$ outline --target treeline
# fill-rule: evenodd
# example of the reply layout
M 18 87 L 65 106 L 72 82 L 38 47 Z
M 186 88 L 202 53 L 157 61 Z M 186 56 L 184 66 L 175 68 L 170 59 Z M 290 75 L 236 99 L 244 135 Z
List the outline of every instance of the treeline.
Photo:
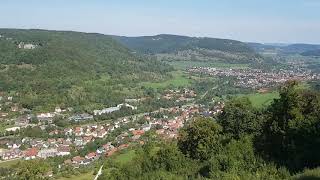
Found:
M 280 98 L 275 100 L 267 109 L 261 110 L 255 109 L 247 98 L 236 99 L 227 103 L 222 114 L 214 119 L 196 119 L 181 130 L 177 141 L 150 141 L 136 151 L 136 157 L 128 163 L 119 164 L 110 160 L 105 163 L 105 170 L 100 179 L 292 179 L 317 178 L 315 172 L 305 171 L 309 175 L 297 174 L 307 168 L 311 169 L 320 166 L 320 157 L 319 153 L 320 147 L 320 96 L 319 92 L 297 88 L 297 82 L 291 82 L 280 89 Z

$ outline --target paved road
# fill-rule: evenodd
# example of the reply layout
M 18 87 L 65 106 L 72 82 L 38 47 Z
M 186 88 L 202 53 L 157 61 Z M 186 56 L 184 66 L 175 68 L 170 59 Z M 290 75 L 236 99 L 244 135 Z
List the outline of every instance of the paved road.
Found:
M 102 171 L 103 165 L 102 165 L 99 170 L 96 176 L 95 176 L 94 180 L 97 180 L 98 179 L 101 174 L 102 176 Z

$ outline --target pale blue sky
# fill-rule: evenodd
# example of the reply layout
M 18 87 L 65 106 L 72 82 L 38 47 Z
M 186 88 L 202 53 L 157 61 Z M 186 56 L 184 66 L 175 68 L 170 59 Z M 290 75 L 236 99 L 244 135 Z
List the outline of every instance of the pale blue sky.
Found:
M 320 43 L 320 0 L 0 0 L 0 28 L 33 28 L 57 30 L 70 30 L 88 32 L 95 32 L 107 34 L 124 35 L 133 36 L 163 34 L 163 33 L 196 36 L 203 36 L 235 39 L 245 41 L 295 43 L 299 42 L 310 43 Z

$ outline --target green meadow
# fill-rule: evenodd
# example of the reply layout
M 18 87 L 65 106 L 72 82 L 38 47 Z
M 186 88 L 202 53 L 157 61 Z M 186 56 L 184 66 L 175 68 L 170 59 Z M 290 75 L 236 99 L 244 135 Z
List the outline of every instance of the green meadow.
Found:
M 277 92 L 272 92 L 268 93 L 254 93 L 246 95 L 239 95 L 239 97 L 248 97 L 248 98 L 251 102 L 253 106 L 257 108 L 261 108 L 265 107 L 269 105 L 274 101 L 272 100 L 279 98 L 279 93 Z

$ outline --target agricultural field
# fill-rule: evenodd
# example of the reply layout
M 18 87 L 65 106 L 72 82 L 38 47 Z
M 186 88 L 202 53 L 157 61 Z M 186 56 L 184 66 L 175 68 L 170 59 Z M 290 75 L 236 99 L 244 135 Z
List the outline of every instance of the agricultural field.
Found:
M 7 168 L 11 167 L 15 165 L 20 161 L 22 161 L 20 159 L 16 159 L 14 160 L 4 161 L 0 161 L 0 168 Z
M 176 71 L 172 72 L 172 78 L 169 79 L 161 82 L 147 82 L 141 83 L 141 85 L 147 88 L 160 89 L 166 88 L 170 86 L 179 87 L 186 87 L 190 85 L 192 81 L 192 80 L 188 78 L 186 74 L 181 71 Z
M 215 62 L 197 61 L 166 61 L 167 63 L 171 65 L 175 68 L 181 70 L 185 70 L 185 69 L 197 66 L 200 67 L 208 67 L 225 68 L 242 69 L 249 68 L 249 65 L 247 64 L 239 64 L 221 63 Z

